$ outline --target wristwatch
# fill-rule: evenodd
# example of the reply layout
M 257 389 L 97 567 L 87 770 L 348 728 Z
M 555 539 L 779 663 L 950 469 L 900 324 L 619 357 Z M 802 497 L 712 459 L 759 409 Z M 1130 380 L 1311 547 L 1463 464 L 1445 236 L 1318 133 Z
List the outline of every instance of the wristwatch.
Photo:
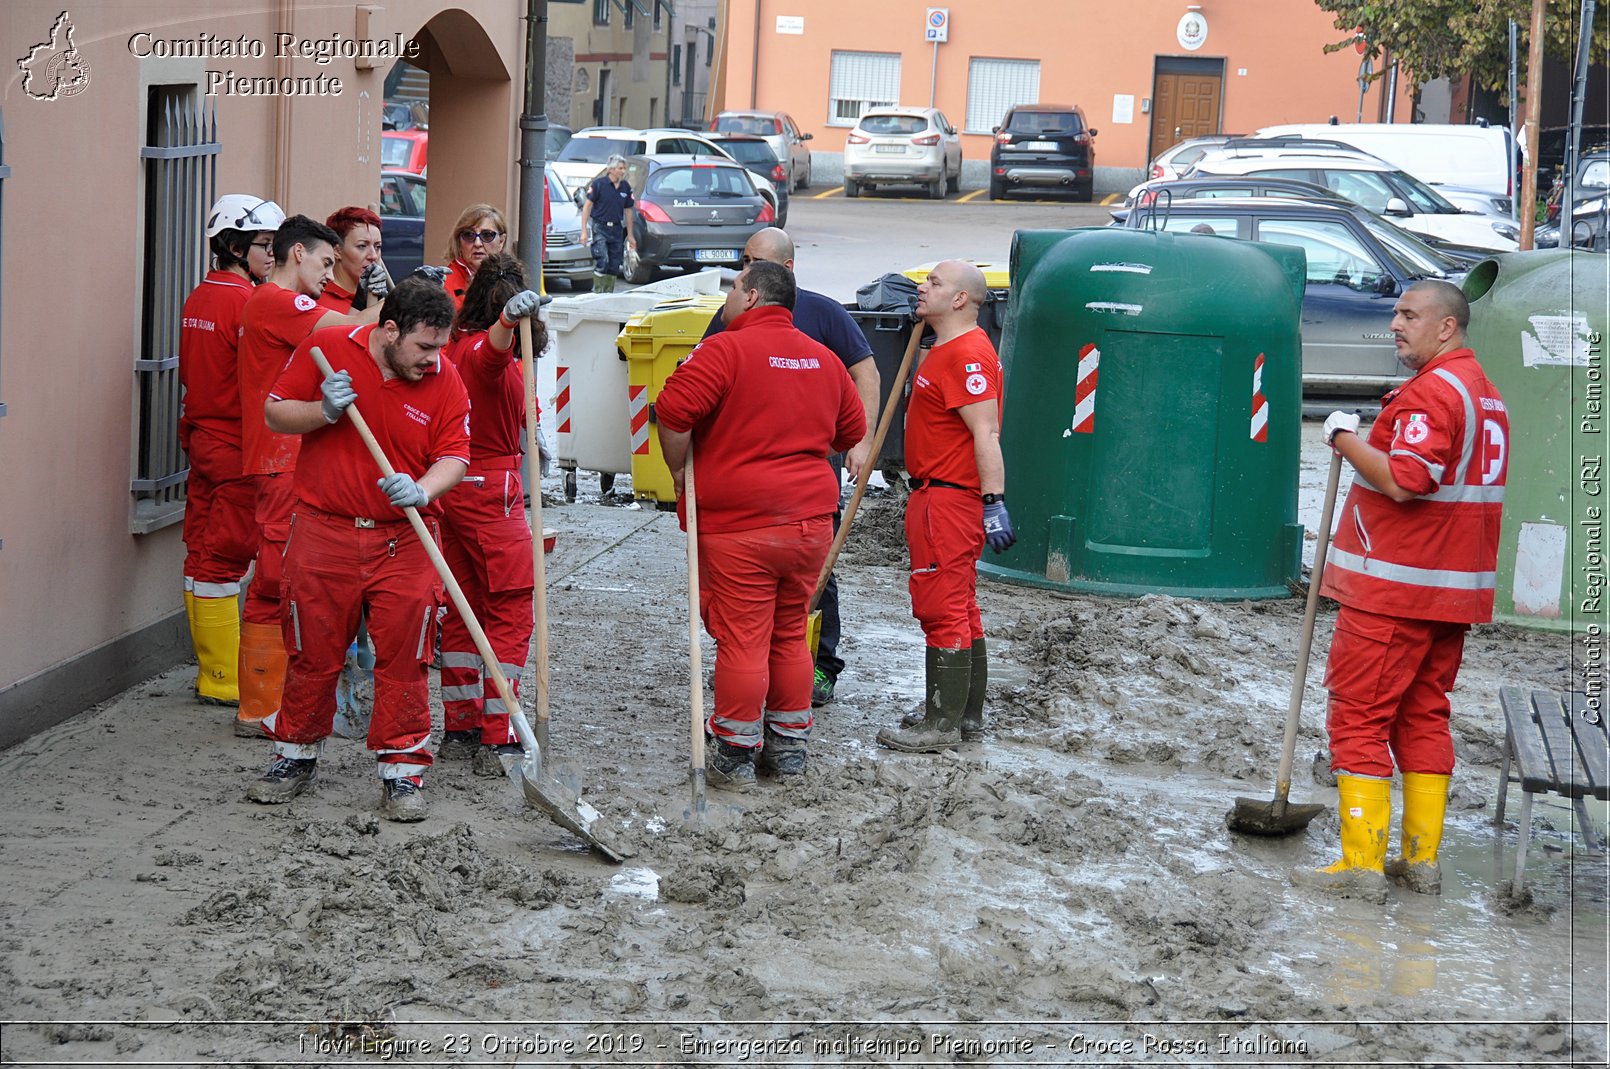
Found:
M 1004 502 L 1004 494 L 1000 493 L 986 493 L 981 495 L 982 501 L 985 505 Z

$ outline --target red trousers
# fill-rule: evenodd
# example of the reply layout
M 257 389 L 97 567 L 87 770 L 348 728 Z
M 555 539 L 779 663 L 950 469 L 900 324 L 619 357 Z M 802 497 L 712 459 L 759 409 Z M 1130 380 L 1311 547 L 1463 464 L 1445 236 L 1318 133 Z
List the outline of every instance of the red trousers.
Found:
M 739 532 L 719 533 L 699 532 L 700 612 L 705 628 L 717 643 L 714 711 L 707 725 L 714 736 L 730 744 L 752 749 L 763 745 L 763 719 L 780 735 L 804 740 L 812 724 L 810 701 L 814 670 L 806 636 L 809 600 L 832 538 L 832 517 L 825 516 Z
M 976 493 L 945 487 L 925 487 L 911 492 L 905 517 L 905 529 L 910 558 L 910 588 L 913 615 L 921 624 L 928 647 L 951 650 L 969 648 L 974 640 L 985 637 L 976 598 L 976 566 L 984 546 L 982 501 Z
M 283 559 L 290 536 L 292 511 L 295 503 L 294 473 L 254 476 L 257 488 L 255 514 L 258 535 L 256 566 L 241 616 L 244 622 L 277 625 L 281 623 L 281 590 L 283 582 Z
M 1344 606 L 1337 617 L 1325 678 L 1330 697 L 1327 720 L 1334 771 L 1384 778 L 1392 776 L 1394 759 L 1401 771 L 1448 776 L 1454 767 L 1448 694 L 1454 686 L 1469 625 L 1383 616 Z
M 534 571 L 531 532 L 525 517 L 522 482 L 517 470 L 485 469 L 472 465 L 465 479 L 441 499 L 443 551 L 517 699 L 532 632 Z M 443 623 L 441 681 L 446 731 L 479 731 L 483 743 L 500 744 L 516 741 L 510 718 L 466 626 L 453 608 Z
M 257 489 L 254 477 L 243 476 L 241 446 L 228 442 L 202 427 L 195 427 L 186 435 L 190 466 L 183 534 L 186 550 L 184 574 L 197 596 L 208 598 L 237 596 L 241 578 L 246 574 L 257 551 L 259 534 L 255 516 Z
M 375 649 L 375 694 L 367 744 L 377 754 L 382 779 L 420 775 L 433 761 L 427 747 L 431 729 L 427 666 L 432 655 L 436 612 L 442 587 L 426 552 L 406 520 L 379 521 L 371 528 L 356 528 L 353 518 L 328 516 L 299 505 L 284 563 L 285 612 L 282 627 L 289 660 L 280 708 L 265 719 L 264 727 L 280 755 L 297 758 L 318 757 L 321 742 L 331 734 L 336 686 L 361 610 L 367 610 L 369 635 Z

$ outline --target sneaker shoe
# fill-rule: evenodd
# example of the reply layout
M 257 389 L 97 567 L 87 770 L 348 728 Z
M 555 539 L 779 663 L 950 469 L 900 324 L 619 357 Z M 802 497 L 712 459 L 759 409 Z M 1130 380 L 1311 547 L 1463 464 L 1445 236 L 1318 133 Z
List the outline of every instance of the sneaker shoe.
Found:
M 422 793 L 422 786 L 416 777 L 383 780 L 383 791 L 381 807 L 381 815 L 394 822 L 419 822 L 427 816 L 427 802 Z
M 707 752 L 706 767 L 707 781 L 711 787 L 738 792 L 746 792 L 755 782 L 754 750 L 735 746 L 717 739 L 714 747 Z
M 478 730 L 448 730 L 444 734 L 438 756 L 444 760 L 473 759 L 480 748 L 480 734 Z
M 316 759 L 298 759 L 278 756 L 263 776 L 249 786 L 247 796 L 249 800 L 262 804 L 285 804 L 310 787 L 316 778 Z
M 818 666 L 814 672 L 814 677 L 811 695 L 811 707 L 819 708 L 833 701 L 836 683 L 836 679 Z
M 524 752 L 519 743 L 507 743 L 505 744 L 482 744 L 476 751 L 473 758 L 472 771 L 475 775 L 490 778 L 502 778 L 506 775 L 502 758 L 506 756 L 512 756 L 516 762 L 523 758 Z

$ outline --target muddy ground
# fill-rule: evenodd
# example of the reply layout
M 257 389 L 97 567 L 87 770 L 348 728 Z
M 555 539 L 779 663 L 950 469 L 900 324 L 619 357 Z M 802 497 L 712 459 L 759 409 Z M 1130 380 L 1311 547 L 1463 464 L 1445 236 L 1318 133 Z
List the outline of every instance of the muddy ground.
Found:
M 1606 1056 L 1606 858 L 1585 853 L 1566 807 L 1539 803 L 1527 897 L 1502 894 L 1517 832 L 1491 826 L 1502 730 L 1497 684 L 1564 685 L 1570 656 L 1565 638 L 1495 625 L 1473 633 L 1455 700 L 1458 757 L 1440 900 L 1395 890 L 1386 906 L 1320 899 L 1288 885 L 1289 867 L 1326 863 L 1337 850 L 1333 815 L 1284 840 L 1244 839 L 1224 827 L 1234 797 L 1270 794 L 1302 604 L 1109 599 L 985 584 L 980 595 L 995 655 L 988 741 L 933 758 L 890 754 L 872 740 L 919 697 L 922 638 L 908 614 L 895 494 L 871 497 L 842 567 L 848 670 L 819 721 L 803 783 L 764 782 L 731 814 L 716 791 L 705 827 L 686 825 L 689 707 L 684 552 L 674 516 L 601 504 L 584 477 L 580 502 L 546 511 L 561 537 L 551 560 L 553 762 L 564 762 L 637 853 L 620 867 L 598 859 L 501 781 L 475 778 L 466 762 L 439 763 L 429 776 L 430 820 L 406 827 L 376 819 L 372 761 L 354 742 L 332 740 L 316 791 L 280 808 L 252 806 L 242 792 L 268 760 L 267 744 L 233 739 L 225 712 L 189 700 L 191 669 L 177 668 L 0 755 L 7 815 L 0 845 L 0 1013 L 4 1062 L 222 1064 L 1051 1064 L 1603 1064 Z M 1308 686 L 1294 797 L 1334 803 L 1334 790 L 1313 781 L 1324 701 L 1316 669 Z M 1301 519 L 1315 523 L 1320 460 L 1309 450 Z M 1323 665 L 1333 613 L 1326 607 L 1316 636 L 1315 665 Z

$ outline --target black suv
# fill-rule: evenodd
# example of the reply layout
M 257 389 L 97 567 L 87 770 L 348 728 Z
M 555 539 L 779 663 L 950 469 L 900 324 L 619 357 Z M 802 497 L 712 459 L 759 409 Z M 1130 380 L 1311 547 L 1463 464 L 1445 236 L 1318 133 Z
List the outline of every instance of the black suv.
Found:
M 1089 127 L 1080 107 L 1038 104 L 1017 106 L 1009 110 L 1000 125 L 994 128 L 994 143 L 991 150 L 990 198 L 1002 199 L 1008 191 L 1026 188 L 1072 190 L 1079 200 L 1089 202 L 1093 196 L 1094 140 L 1098 131 Z

